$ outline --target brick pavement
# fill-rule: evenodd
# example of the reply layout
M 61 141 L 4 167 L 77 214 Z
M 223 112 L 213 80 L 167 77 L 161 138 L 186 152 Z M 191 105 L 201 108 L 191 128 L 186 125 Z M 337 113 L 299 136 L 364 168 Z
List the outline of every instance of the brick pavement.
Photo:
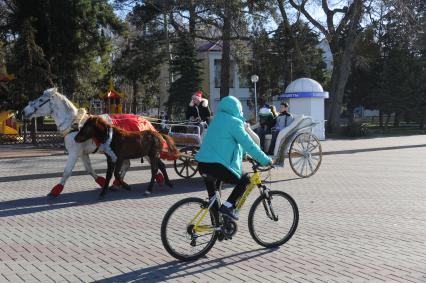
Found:
M 152 197 L 143 197 L 149 174 L 143 171 L 130 171 L 127 178 L 134 191 L 115 191 L 110 193 L 105 201 L 97 201 L 98 190 L 93 180 L 87 175 L 71 177 L 62 196 L 54 201 L 44 196 L 58 180 L 57 175 L 61 170 L 66 156 L 0 159 L 0 282 L 198 282 L 426 282 L 426 189 L 425 173 L 426 136 L 407 137 L 348 141 L 323 141 L 323 149 L 328 152 L 318 173 L 309 179 L 298 179 L 288 167 L 274 170 L 272 188 L 289 192 L 298 203 L 300 212 L 299 227 L 294 237 L 279 249 L 269 250 L 258 246 L 250 237 L 247 227 L 248 209 L 242 211 L 239 223 L 239 231 L 232 241 L 218 242 L 206 257 L 196 262 L 182 263 L 171 258 L 163 248 L 159 235 L 161 219 L 168 208 L 179 199 L 190 196 L 204 196 L 201 179 L 196 178 L 186 181 L 178 178 L 172 169 L 167 170 L 175 181 L 175 189 L 158 188 Z M 35 175 L 34 179 L 8 181 L 3 177 Z M 105 168 L 102 156 L 93 156 L 96 169 Z M 247 204 L 257 196 L 255 192 Z M 80 164 L 77 170 L 83 170 Z

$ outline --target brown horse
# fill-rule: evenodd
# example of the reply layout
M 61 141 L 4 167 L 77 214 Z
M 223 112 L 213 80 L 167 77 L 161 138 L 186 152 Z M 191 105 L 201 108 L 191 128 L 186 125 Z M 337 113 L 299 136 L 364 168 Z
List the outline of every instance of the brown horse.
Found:
M 100 197 L 104 197 L 107 192 L 113 171 L 115 177 L 122 185 L 125 189 L 130 189 L 130 186 L 123 181 L 120 174 L 120 171 L 124 160 L 128 159 L 137 158 L 148 157 L 151 165 L 151 180 L 148 186 L 146 193 L 151 193 L 154 183 L 155 177 L 159 168 L 163 175 L 166 183 L 170 188 L 172 185 L 167 174 L 164 163 L 160 159 L 160 153 L 162 153 L 164 141 L 167 145 L 168 149 L 168 153 L 173 155 L 178 156 L 179 152 L 170 136 L 153 131 L 147 130 L 140 132 L 131 132 L 123 130 L 109 124 L 99 117 L 95 116 L 91 116 L 87 120 L 79 132 L 75 137 L 75 141 L 80 143 L 92 138 L 99 143 L 104 143 L 108 140 L 109 134 L 109 130 L 111 127 L 113 132 L 110 147 L 117 157 L 115 164 L 109 155 L 105 154 L 107 157 L 108 167 L 106 177 L 106 181 L 101 193 Z

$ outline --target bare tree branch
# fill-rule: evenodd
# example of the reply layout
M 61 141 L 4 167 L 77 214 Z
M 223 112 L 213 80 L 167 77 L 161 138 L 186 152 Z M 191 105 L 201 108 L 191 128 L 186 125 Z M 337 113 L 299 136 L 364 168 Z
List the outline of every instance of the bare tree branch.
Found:
M 299 5 L 296 4 L 294 0 L 289 0 L 290 4 L 297 10 L 301 12 L 314 26 L 323 33 L 326 38 L 330 40 L 331 39 L 331 35 L 329 31 L 322 25 L 317 21 L 306 11 L 305 6 L 307 0 L 303 0 L 301 4 Z
M 334 34 L 335 32 L 335 30 L 333 20 L 335 12 L 331 11 L 328 6 L 327 0 L 322 0 L 322 7 L 326 15 L 327 21 L 327 25 L 329 33 Z

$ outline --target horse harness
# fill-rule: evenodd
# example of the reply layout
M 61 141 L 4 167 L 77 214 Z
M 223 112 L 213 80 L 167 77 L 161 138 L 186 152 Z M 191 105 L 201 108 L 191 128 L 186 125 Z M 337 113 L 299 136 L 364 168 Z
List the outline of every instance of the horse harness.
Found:
M 68 134 L 79 131 L 79 125 L 82 120 L 88 115 L 85 109 L 81 108 L 79 109 L 78 110 L 79 114 L 73 121 L 69 127 L 62 131 L 61 132 L 62 136 L 65 138 Z M 95 149 L 92 153 L 92 154 L 96 153 L 99 149 L 100 145 L 100 143 L 95 141 L 96 148 Z M 43 102 L 43 104 L 39 106 L 41 106 L 51 99 L 46 100 L 48 101 Z

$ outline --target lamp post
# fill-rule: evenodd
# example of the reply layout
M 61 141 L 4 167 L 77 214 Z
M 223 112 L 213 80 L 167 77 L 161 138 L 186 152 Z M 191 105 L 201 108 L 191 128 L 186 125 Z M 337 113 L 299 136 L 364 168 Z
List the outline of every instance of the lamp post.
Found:
M 257 75 L 252 75 L 251 77 L 251 81 L 254 83 L 254 87 L 255 103 L 255 120 L 256 124 L 258 120 L 258 113 L 257 98 L 257 94 L 256 83 L 258 82 L 259 78 Z

